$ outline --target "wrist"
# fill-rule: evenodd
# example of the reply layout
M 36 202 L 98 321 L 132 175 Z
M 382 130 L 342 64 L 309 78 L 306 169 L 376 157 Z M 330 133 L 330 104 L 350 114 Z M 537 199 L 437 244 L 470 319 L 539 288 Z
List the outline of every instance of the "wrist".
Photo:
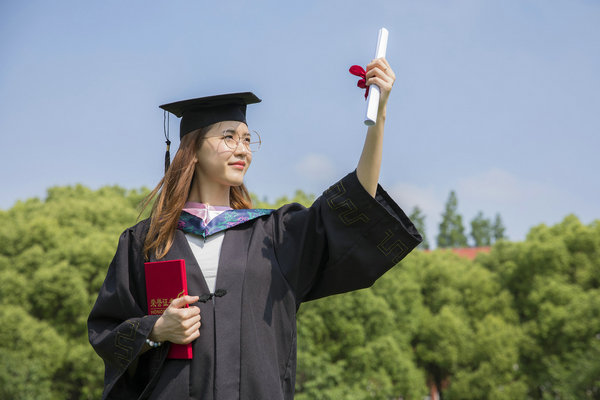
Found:
M 377 120 L 376 122 L 377 124 L 385 122 L 386 118 L 386 113 L 387 113 L 385 104 L 381 105 L 380 104 L 378 111 Z
M 165 341 L 161 333 L 162 333 L 161 326 L 162 328 L 163 318 L 162 316 L 157 319 L 157 320 L 149 334 L 148 337 L 149 340 L 155 342 L 161 342 Z

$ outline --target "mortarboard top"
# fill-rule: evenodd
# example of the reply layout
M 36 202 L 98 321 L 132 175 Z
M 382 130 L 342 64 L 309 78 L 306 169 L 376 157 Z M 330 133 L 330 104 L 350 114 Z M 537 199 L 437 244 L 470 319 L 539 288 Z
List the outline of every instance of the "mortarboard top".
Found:
M 238 121 L 246 123 L 246 106 L 249 104 L 258 103 L 262 101 L 251 92 L 242 92 L 240 93 L 235 93 L 211 96 L 187 100 L 161 105 L 160 108 L 182 118 L 180 125 L 180 139 L 186 134 L 197 129 L 203 128 L 217 122 L 226 121 Z

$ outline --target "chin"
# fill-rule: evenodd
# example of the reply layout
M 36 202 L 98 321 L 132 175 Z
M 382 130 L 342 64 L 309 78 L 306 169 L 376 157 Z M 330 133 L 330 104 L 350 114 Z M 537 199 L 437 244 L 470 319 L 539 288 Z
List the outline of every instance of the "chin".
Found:
M 244 180 L 245 174 L 239 174 L 241 175 L 231 177 L 229 180 L 229 185 L 232 186 L 241 186 L 244 182 Z
M 244 183 L 243 178 L 239 179 L 229 179 L 227 183 L 228 186 L 234 187 L 238 187 L 242 185 Z

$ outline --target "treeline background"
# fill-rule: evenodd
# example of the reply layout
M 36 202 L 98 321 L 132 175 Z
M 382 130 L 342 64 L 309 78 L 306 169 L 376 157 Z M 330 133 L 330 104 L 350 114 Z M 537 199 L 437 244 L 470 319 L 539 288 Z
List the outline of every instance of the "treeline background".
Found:
M 434 384 L 447 399 L 600 399 L 600 220 L 585 226 L 572 214 L 555 226 L 536 225 L 522 242 L 494 240 L 490 254 L 481 254 L 473 261 L 459 257 L 447 250 L 415 251 L 369 289 L 302 304 L 298 320 L 298 344 L 297 399 L 423 399 Z M 30 199 L 0 213 L 0 399 L 98 399 L 103 387 L 103 363 L 88 343 L 86 321 L 117 245 L 119 234 L 139 218 L 138 205 L 148 191 L 108 187 L 92 190 L 80 185 L 49 188 L 46 199 Z M 293 199 L 282 198 L 269 205 L 257 200 L 257 205 L 274 207 L 292 200 L 308 205 L 313 198 L 299 191 Z

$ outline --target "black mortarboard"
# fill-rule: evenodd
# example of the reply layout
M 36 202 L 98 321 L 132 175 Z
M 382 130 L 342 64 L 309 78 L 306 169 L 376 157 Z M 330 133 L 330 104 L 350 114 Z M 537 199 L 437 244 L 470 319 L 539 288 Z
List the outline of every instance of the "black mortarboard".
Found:
M 182 118 L 180 125 L 180 138 L 191 131 L 205 127 L 214 123 L 228 120 L 233 121 L 238 121 L 246 123 L 246 105 L 261 102 L 261 100 L 251 92 L 243 92 L 205 97 L 187 100 L 161 105 L 160 108 Z
M 180 129 L 180 139 L 186 134 L 195 130 L 200 129 L 215 123 L 223 121 L 238 121 L 246 123 L 246 105 L 261 102 L 259 98 L 251 92 L 242 92 L 240 93 L 235 93 L 211 96 L 187 100 L 161 105 L 160 108 L 181 118 Z M 165 156 L 165 173 L 169 165 L 170 161 L 169 147 L 170 142 L 166 131 L 167 141 L 167 152 Z

